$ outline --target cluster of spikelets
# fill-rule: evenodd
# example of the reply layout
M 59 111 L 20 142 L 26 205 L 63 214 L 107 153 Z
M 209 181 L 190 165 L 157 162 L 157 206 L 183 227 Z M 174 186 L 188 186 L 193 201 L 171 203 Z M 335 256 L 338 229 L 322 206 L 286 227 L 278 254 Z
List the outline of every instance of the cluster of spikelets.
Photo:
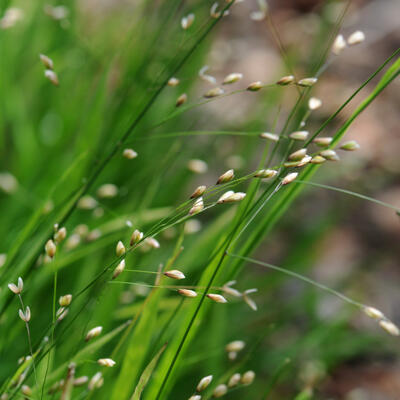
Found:
M 253 383 L 256 375 L 254 371 L 248 370 L 242 374 L 237 372 L 232 375 L 231 376 L 226 383 L 220 383 L 215 386 L 212 390 L 212 398 L 220 398 L 228 394 L 230 390 L 236 389 L 242 386 L 247 386 Z M 209 375 L 202 378 L 198 383 L 195 390 L 194 394 L 190 396 L 188 400 L 201 400 L 203 394 L 210 386 L 213 380 L 213 375 Z M 245 347 L 245 342 L 240 340 L 236 340 L 226 345 L 225 350 L 230 356 L 230 360 L 236 358 L 236 354 Z M 231 354 L 235 354 L 235 358 L 231 358 Z

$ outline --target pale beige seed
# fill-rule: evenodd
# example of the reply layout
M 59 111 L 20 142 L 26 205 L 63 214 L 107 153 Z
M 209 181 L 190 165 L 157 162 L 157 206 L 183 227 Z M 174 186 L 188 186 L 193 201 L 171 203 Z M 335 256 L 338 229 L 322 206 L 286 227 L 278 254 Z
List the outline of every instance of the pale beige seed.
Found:
M 114 270 L 112 277 L 112 279 L 114 279 L 118 277 L 124 270 L 126 265 L 124 258 L 117 266 Z
M 103 385 L 104 381 L 104 379 L 101 372 L 97 372 L 91 379 L 89 382 L 88 386 L 88 390 L 91 391 L 99 388 Z
M 319 155 L 317 155 L 313 157 L 312 158 L 310 162 L 313 164 L 321 164 L 325 162 L 326 160 L 325 158 Z
M 290 154 L 288 158 L 291 160 L 297 161 L 302 159 L 306 154 L 307 153 L 307 149 L 306 148 L 302 148 Z
M 333 140 L 333 138 L 331 137 L 318 137 L 314 139 L 313 138 L 313 143 L 321 147 L 329 146 Z
M 67 231 L 65 227 L 61 227 L 63 228 L 58 229 L 54 235 L 54 239 L 56 244 L 60 244 L 66 237 L 67 235 Z
M 248 84 L 247 90 L 250 91 L 258 91 L 263 88 L 263 83 L 261 81 L 258 81 L 254 82 L 249 85 Z
M 81 376 L 76 378 L 75 377 L 73 384 L 76 387 L 82 386 L 86 384 L 89 380 L 90 379 L 86 376 Z
M 322 102 L 319 98 L 313 97 L 311 97 L 308 102 L 308 106 L 311 111 L 315 110 L 321 107 L 322 106 Z
M 100 198 L 114 198 L 118 193 L 118 188 L 116 185 L 109 183 L 108 184 L 104 184 L 98 188 L 97 192 L 97 196 Z
M 272 169 L 261 169 L 263 170 L 259 170 L 255 173 L 254 177 L 260 178 L 264 179 L 273 177 L 277 175 L 277 171 Z
M 314 77 L 309 77 L 311 78 L 306 78 L 302 79 L 297 82 L 297 85 L 304 87 L 310 87 L 314 85 L 318 80 L 318 79 Z
M 204 94 L 203 97 L 208 98 L 213 98 L 221 95 L 224 94 L 224 90 L 223 89 L 219 87 L 214 87 L 216 88 L 211 89 Z
M 241 379 L 241 374 L 239 373 L 234 373 L 230 378 L 228 382 L 228 388 L 231 388 L 236 386 L 240 383 Z
M 219 177 L 216 183 L 217 185 L 220 184 L 225 183 L 231 181 L 234 177 L 234 171 L 235 170 L 231 169 L 227 171 Z
M 192 13 L 189 14 L 181 19 L 181 27 L 185 30 L 189 28 L 193 23 L 195 19 L 195 15 Z
M 88 331 L 87 335 L 86 333 L 85 341 L 88 341 L 100 335 L 103 329 L 103 327 L 101 326 L 97 326 Z
M 320 155 L 330 161 L 339 161 L 340 159 L 336 152 L 337 151 L 335 151 L 331 149 L 327 149 L 320 152 Z
M 25 322 L 29 322 L 31 318 L 31 313 L 30 308 L 28 305 L 25 310 L 25 312 L 20 309 L 19 310 L 19 317 Z
M 359 149 L 360 147 L 360 145 L 354 140 L 349 141 L 345 142 L 340 145 L 340 149 L 347 151 L 354 151 Z
M 32 390 L 28 385 L 24 384 L 23 386 L 22 384 L 21 391 L 24 396 L 31 397 L 33 392 L 32 391 Z
M 347 40 L 347 44 L 351 46 L 354 45 L 356 45 L 364 41 L 365 39 L 365 35 L 362 31 L 358 30 L 359 31 L 356 31 L 349 36 Z
M 206 186 L 202 185 L 197 187 L 190 197 L 191 199 L 199 197 L 203 195 L 206 189 Z
M 79 199 L 77 206 L 79 209 L 88 210 L 94 209 L 97 205 L 97 201 L 91 196 L 89 195 L 85 195 Z
M 190 297 L 192 298 L 197 296 L 197 293 L 195 291 L 188 289 L 180 289 L 179 288 L 178 293 L 185 297 Z
M 243 78 L 243 74 L 241 73 L 231 73 L 224 78 L 223 83 L 224 84 L 230 84 L 235 83 L 242 79 Z
M 160 244 L 156 239 L 152 237 L 149 237 L 145 239 L 145 243 L 151 247 L 151 248 L 156 249 L 160 248 Z
M 207 294 L 207 297 L 215 302 L 220 303 L 226 303 L 228 302 L 225 297 L 219 294 L 216 294 L 211 293 Z
M 100 366 L 111 367 L 115 366 L 116 362 L 110 358 L 100 358 L 102 359 L 98 359 L 98 361 L 97 361 Z
M 13 284 L 15 283 L 10 283 L 8 284 L 8 288 L 15 294 L 20 294 L 22 292 L 23 288 L 23 281 L 21 277 L 19 277 L 18 280 L 17 285 Z
M 243 374 L 241 379 L 241 383 L 245 385 L 249 385 L 254 381 L 255 377 L 255 372 L 250 370 Z
M 286 185 L 292 182 L 297 178 L 298 174 L 299 173 L 294 172 L 292 173 L 290 173 L 284 177 L 282 181 L 282 185 Z
M 201 379 L 198 384 L 196 388 L 197 392 L 201 392 L 207 388 L 211 382 L 213 378 L 212 374 Z
M 221 384 L 216 387 L 215 388 L 213 392 L 213 396 L 214 398 L 218 398 L 223 396 L 227 393 L 228 389 L 228 388 L 225 384 Z
M 291 84 L 295 82 L 295 77 L 293 75 L 289 75 L 281 78 L 276 82 L 278 85 L 285 86 Z
M 170 278 L 178 280 L 185 279 L 185 275 L 180 271 L 175 269 L 176 270 L 172 270 L 166 271 L 165 270 L 164 275 Z
M 204 198 L 200 197 L 195 200 L 194 204 L 189 211 L 189 215 L 193 215 L 198 213 L 204 210 L 204 204 L 203 199 Z
M 242 201 L 245 198 L 246 194 L 246 193 L 241 192 L 237 192 L 232 194 L 231 195 L 226 197 L 222 202 L 223 203 L 230 203 Z
M 177 106 L 175 107 L 180 107 L 182 105 L 186 102 L 188 98 L 186 93 L 181 94 L 177 99 L 175 104 Z
M 202 174 L 208 171 L 208 166 L 206 162 L 202 160 L 198 159 L 193 159 L 188 162 L 188 169 L 193 172 L 198 174 Z
M 201 395 L 199 395 L 195 394 L 197 395 L 193 395 L 187 400 L 201 400 Z
M 225 202 L 227 198 L 228 198 L 235 193 L 232 191 L 228 191 L 226 192 L 222 195 L 220 197 L 217 201 L 218 204 L 221 204 Z
M 137 157 L 138 155 L 138 153 L 132 149 L 130 148 L 128 148 L 123 150 L 123 157 L 127 159 L 133 159 Z
M 339 34 L 336 38 L 332 46 L 332 51 L 335 55 L 339 55 L 346 47 L 346 42 L 343 36 L 344 35 Z
M 44 73 L 44 75 L 53 85 L 58 86 L 59 84 L 59 80 L 57 75 L 54 71 L 50 69 L 46 69 Z
M 387 332 L 391 335 L 394 336 L 398 336 L 400 335 L 400 331 L 398 327 L 392 322 L 390 320 L 384 319 L 379 321 L 379 325 Z
M 46 68 L 50 70 L 53 70 L 54 66 L 53 60 L 49 57 L 43 54 L 40 54 L 39 57 L 41 61 Z
M 236 340 L 229 343 L 225 346 L 225 350 L 228 352 L 238 352 L 242 350 L 246 345 L 246 343 L 244 341 L 240 340 Z
M 122 241 L 118 241 L 116 247 L 116 256 L 119 257 L 120 257 L 125 254 L 126 250 L 126 249 Z
M 140 242 L 143 238 L 143 232 L 141 232 L 137 229 L 135 229 L 131 236 L 130 242 L 130 246 L 132 246 Z
M 260 135 L 261 138 L 270 140 L 276 142 L 280 141 L 279 140 L 279 136 L 277 134 L 266 132 L 262 133 Z
M 312 157 L 313 156 L 308 155 L 307 155 L 301 159 L 298 164 L 297 167 L 301 167 L 307 165 L 310 161 L 311 163 Z
M 363 309 L 364 313 L 371 318 L 375 319 L 376 320 L 384 319 L 385 317 L 383 313 L 379 310 L 373 307 L 369 306 L 364 306 Z
M 56 252 L 56 246 L 53 240 L 50 239 L 46 242 L 45 247 L 45 251 L 47 255 L 51 258 L 52 258 L 55 256 Z
M 171 77 L 168 81 L 168 86 L 174 87 L 178 85 L 179 85 L 180 82 L 179 79 L 175 78 L 176 77 Z
M 309 134 L 309 132 L 307 131 L 296 131 L 294 132 L 293 132 L 288 136 L 292 139 L 302 141 L 306 140 Z
M 70 305 L 72 300 L 72 294 L 66 294 L 68 295 L 64 295 L 59 298 L 59 305 L 62 307 L 66 307 Z

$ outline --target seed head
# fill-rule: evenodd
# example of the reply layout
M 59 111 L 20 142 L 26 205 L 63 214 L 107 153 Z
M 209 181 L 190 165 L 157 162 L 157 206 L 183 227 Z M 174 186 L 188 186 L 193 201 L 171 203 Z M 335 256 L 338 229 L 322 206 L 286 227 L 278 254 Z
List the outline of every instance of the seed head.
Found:
M 176 107 L 178 107 L 182 105 L 186 102 L 188 98 L 186 93 L 181 94 L 177 99 L 176 102 Z
M 118 241 L 117 245 L 116 246 L 116 253 L 117 257 L 120 257 L 125 254 L 126 250 L 124 244 L 123 245 L 122 241 Z
M 196 297 L 197 295 L 197 293 L 195 291 L 187 289 L 180 289 L 179 288 L 178 293 L 185 297 Z
M 41 61 L 45 67 L 46 69 L 53 70 L 54 64 L 53 65 L 53 60 L 47 56 L 43 54 L 40 54 L 39 56 Z
M 356 45 L 364 41 L 365 40 L 365 36 L 363 32 L 361 31 L 356 31 L 350 35 L 347 39 L 347 44 L 351 46 L 352 45 Z
M 235 170 L 231 169 L 227 171 L 219 177 L 216 184 L 218 185 L 219 184 L 225 183 L 231 181 L 234 177 L 234 171 Z
M 293 160 L 295 161 L 300 160 L 306 155 L 307 151 L 307 149 L 306 148 L 302 148 L 290 154 L 288 158 L 290 159 L 288 160 Z
M 130 246 L 132 246 L 140 242 L 143 238 L 143 232 L 141 232 L 137 229 L 135 229 L 131 236 L 130 242 Z
M 207 172 L 208 168 L 208 166 L 206 162 L 202 160 L 197 159 L 193 159 L 188 162 L 188 169 L 195 173 L 200 174 Z
M 225 202 L 227 198 L 228 198 L 235 193 L 232 191 L 228 191 L 224 193 L 217 201 L 218 204 L 221 204 Z
M 308 102 L 308 106 L 310 110 L 315 110 L 321 107 L 322 105 L 322 101 L 319 99 L 315 97 L 311 97 Z
M 99 388 L 103 385 L 104 381 L 104 379 L 101 372 L 97 372 L 91 379 L 89 382 L 88 387 L 89 391 Z
M 204 94 L 203 97 L 207 98 L 211 98 L 219 96 L 225 93 L 223 89 L 219 87 L 214 87 L 216 88 L 211 89 Z
M 213 397 L 218 398 L 223 396 L 227 393 L 228 389 L 228 387 L 224 384 L 220 384 L 214 389 L 213 393 Z
M 237 352 L 241 351 L 245 346 L 247 344 L 243 341 L 240 340 L 236 340 L 231 342 L 226 345 L 225 350 L 228 352 Z
M 19 311 L 19 317 L 25 322 L 29 322 L 31 318 L 31 312 L 29 306 L 27 306 L 25 312 L 23 312 L 20 308 Z
M 261 133 L 260 136 L 261 138 L 270 140 L 276 142 L 280 141 L 279 140 L 279 136 L 277 134 L 265 132 L 263 133 Z
M 159 243 L 156 239 L 152 237 L 149 237 L 145 239 L 145 242 L 152 248 L 156 249 L 160 248 L 160 244 Z
M 114 271 L 113 274 L 112 279 L 114 279 L 118 277 L 124 270 L 126 265 L 125 262 L 124 258 L 117 266 Z
M 224 84 L 231 84 L 236 82 L 242 79 L 243 78 L 243 74 L 241 73 L 231 73 L 224 78 L 223 83 Z
M 292 139 L 302 141 L 306 140 L 309 134 L 309 132 L 307 131 L 297 131 L 292 133 L 288 136 Z
M 207 297 L 214 301 L 218 303 L 226 303 L 228 302 L 225 297 L 222 296 L 222 295 L 210 293 L 206 295 L 208 296 Z
M 247 87 L 248 92 L 249 91 L 258 91 L 263 87 L 263 83 L 260 81 L 256 81 L 252 83 Z
M 307 164 L 312 160 L 312 156 L 308 155 L 305 156 L 298 162 L 297 167 L 301 167 L 306 165 Z
M 213 378 L 212 374 L 201 379 L 198 384 L 195 391 L 200 392 L 204 390 L 208 387 L 211 382 Z
M 335 151 L 331 149 L 327 149 L 320 152 L 320 155 L 330 161 L 339 161 L 340 159 L 336 152 L 337 151 Z
M 111 198 L 115 197 L 118 193 L 118 188 L 116 185 L 112 184 L 105 184 L 101 186 L 100 186 L 97 191 L 97 196 L 100 198 Z
M 56 246 L 53 240 L 49 239 L 46 243 L 45 245 L 45 249 L 46 255 L 47 255 L 51 258 L 53 258 L 55 256 L 56 250 Z
M 245 372 L 242 377 L 241 379 L 241 383 L 245 385 L 249 385 L 254 381 L 255 377 L 255 372 L 251 370 L 250 370 L 246 372 Z
M 292 173 L 290 173 L 284 177 L 282 181 L 282 185 L 286 185 L 292 182 L 297 178 L 298 174 L 299 173 L 294 172 Z
M 336 38 L 334 42 L 332 47 L 332 51 L 335 55 L 339 55 L 346 47 L 346 42 L 343 36 L 344 35 L 339 34 Z
M 246 195 L 246 193 L 242 192 L 238 192 L 234 193 L 224 199 L 223 203 L 227 203 L 238 202 L 244 199 Z
M 369 306 L 364 306 L 363 309 L 364 313 L 371 318 L 375 319 L 376 320 L 384 319 L 385 317 L 383 313 L 379 310 L 373 307 Z
M 72 298 L 72 294 L 66 294 L 68 295 L 64 295 L 59 298 L 59 305 L 62 307 L 67 307 L 71 304 Z
M 359 149 L 360 147 L 360 145 L 354 140 L 349 141 L 345 142 L 340 145 L 340 149 L 347 151 L 354 151 Z
M 195 19 L 195 15 L 192 13 L 189 14 L 181 19 L 181 25 L 184 30 L 188 29 L 193 23 Z
M 264 169 L 257 171 L 254 176 L 254 177 L 261 178 L 269 178 L 273 177 L 277 175 L 277 171 L 272 169 Z
M 46 69 L 44 73 L 44 75 L 53 85 L 58 86 L 59 84 L 58 76 L 57 75 L 54 71 L 50 69 Z
M 312 158 L 310 162 L 313 164 L 321 164 L 325 162 L 326 160 L 325 158 L 319 155 L 317 155 L 313 157 Z
M 98 361 L 97 361 L 100 366 L 111 367 L 113 367 L 116 363 L 115 361 L 110 358 L 100 358 L 102 359 L 98 359 Z
M 314 85 L 318 80 L 316 77 L 312 77 L 308 78 L 305 78 L 298 81 L 297 84 L 299 86 L 306 87 L 310 87 Z
M 172 87 L 174 87 L 178 85 L 179 85 L 180 82 L 179 79 L 175 78 L 176 77 L 171 77 L 168 81 L 168 83 L 167 84 Z
M 56 243 L 56 244 L 60 244 L 66 237 L 67 233 L 67 231 L 65 227 L 61 227 L 63 228 L 58 229 L 56 233 L 54 235 L 54 239 Z
M 86 376 L 83 376 L 75 378 L 73 384 L 75 387 L 84 385 L 88 382 L 89 378 Z
M 216 84 L 216 78 L 210 75 L 205 73 L 205 72 L 210 68 L 206 65 L 199 70 L 199 77 L 204 81 L 211 84 Z
M 200 197 L 199 198 L 195 200 L 194 204 L 190 210 L 189 211 L 189 215 L 193 215 L 198 213 L 204 210 L 204 204 L 203 199 L 204 198 Z
M 93 197 L 89 195 L 85 195 L 79 199 L 77 206 L 80 209 L 89 210 L 93 209 L 97 206 L 97 202 Z
M 170 278 L 179 280 L 184 279 L 185 279 L 185 276 L 181 271 L 177 270 L 171 270 L 164 272 L 164 275 Z
M 124 149 L 123 153 L 123 157 L 127 159 L 133 159 L 137 157 L 138 155 L 138 153 L 132 149 L 130 148 L 126 148 L 128 149 Z
M 379 321 L 379 325 L 386 331 L 390 334 L 394 336 L 398 336 L 400 335 L 400 331 L 399 329 L 394 323 L 387 319 L 383 319 Z
M 295 83 L 295 77 L 292 75 L 287 75 L 289 76 L 284 76 L 277 81 L 276 83 L 279 85 L 284 86 L 292 84 L 294 81 Z
M 13 284 L 15 283 L 10 283 L 8 284 L 8 288 L 15 294 L 20 294 L 22 292 L 23 288 L 23 281 L 21 277 L 20 278 L 19 276 L 17 285 Z
M 240 383 L 241 379 L 241 375 L 240 373 L 236 373 L 232 375 L 228 382 L 228 388 L 231 388 L 236 386 Z
M 198 186 L 195 190 L 190 197 L 191 199 L 199 197 L 203 195 L 206 189 L 206 186 L 202 185 L 203 186 Z
M 89 330 L 85 338 L 85 341 L 88 341 L 100 335 L 102 331 L 102 326 L 98 326 Z
M 331 143 L 333 139 L 332 137 L 318 137 L 314 139 L 313 138 L 313 143 L 321 147 L 329 146 Z

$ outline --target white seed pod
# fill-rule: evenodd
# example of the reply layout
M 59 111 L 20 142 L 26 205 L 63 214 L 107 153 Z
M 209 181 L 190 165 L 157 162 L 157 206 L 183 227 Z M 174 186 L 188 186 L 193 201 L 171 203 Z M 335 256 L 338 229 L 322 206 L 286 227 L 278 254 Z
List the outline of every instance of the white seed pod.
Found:
M 231 84 L 237 82 L 243 78 L 243 74 L 241 73 L 231 73 L 226 76 L 223 81 L 223 84 Z
M 322 102 L 319 98 L 313 97 L 311 97 L 308 102 L 308 108 L 311 110 L 315 110 L 321 107 L 322 106 Z
M 65 227 L 61 227 L 63 228 L 58 229 L 54 235 L 54 239 L 56 243 L 56 244 L 60 244 L 66 237 L 67 233 L 67 231 Z
M 206 162 L 202 160 L 198 159 L 193 159 L 188 162 L 188 169 L 193 172 L 198 174 L 202 174 L 208 171 L 208 166 Z
M 176 77 L 171 77 L 168 81 L 168 86 L 174 87 L 178 85 L 179 85 L 180 82 L 179 79 L 175 78 Z
M 391 335 L 394 336 L 398 336 L 400 335 L 400 331 L 399 329 L 394 323 L 387 319 L 383 319 L 379 321 L 379 324 L 381 327 L 383 329 Z
M 339 161 L 340 159 L 340 158 L 335 151 L 331 149 L 327 149 L 320 152 L 320 155 L 330 161 Z
M 62 307 L 66 307 L 70 305 L 72 300 L 72 294 L 66 294 L 68 295 L 64 295 L 59 298 L 59 305 Z
M 369 306 L 365 306 L 364 308 L 363 306 L 363 312 L 368 316 L 373 319 L 377 320 L 384 319 L 385 317 L 383 313 L 379 310 L 373 307 Z
M 251 370 L 249 370 L 242 375 L 241 379 L 241 383 L 245 385 L 249 385 L 254 381 L 255 377 L 255 372 Z
M 216 84 L 217 81 L 216 78 L 210 75 L 205 73 L 209 68 L 206 64 L 205 66 L 204 66 L 200 69 L 198 74 L 201 79 L 206 82 L 212 84 Z
M 50 239 L 46 242 L 45 246 L 45 250 L 46 254 L 47 255 L 51 258 L 53 258 L 55 256 L 56 252 L 56 246 L 52 239 Z
M 263 83 L 260 81 L 254 81 L 256 82 L 252 82 L 249 86 L 248 84 L 247 90 L 250 91 L 258 91 L 263 88 Z
M 190 197 L 191 199 L 199 197 L 203 195 L 206 189 L 206 186 L 202 185 L 197 187 Z
M 217 185 L 220 184 L 225 183 L 231 181 L 234 177 L 234 171 L 235 170 L 231 169 L 227 171 L 219 177 L 216 183 Z
M 49 57 L 43 54 L 40 54 L 39 57 L 41 61 L 45 67 L 46 68 L 50 70 L 53 70 L 54 66 L 53 60 Z
M 100 198 L 111 198 L 115 197 L 118 193 L 118 188 L 116 185 L 108 183 L 109 184 L 104 184 L 98 188 L 97 192 L 97 196 Z
M 175 269 L 176 270 L 172 270 L 166 271 L 165 270 L 164 275 L 170 278 L 178 280 L 185 279 L 185 275 L 180 271 Z
M 356 45 L 364 41 L 365 39 L 365 34 L 361 31 L 358 30 L 351 34 L 347 39 L 347 43 L 349 46 Z
M 226 303 L 228 302 L 225 297 L 219 294 L 216 294 L 211 293 L 207 294 L 207 297 L 215 302 L 220 303 Z
M 246 195 L 246 193 L 242 192 L 236 192 L 227 197 L 223 200 L 223 203 L 229 203 L 238 202 L 244 199 Z
M 299 173 L 294 172 L 292 173 L 290 173 L 284 177 L 282 181 L 282 185 L 286 185 L 292 182 L 297 178 L 298 174 Z
M 307 149 L 306 148 L 302 148 L 290 154 L 288 158 L 290 160 L 296 160 L 294 161 L 300 160 L 305 157 L 307 153 Z
M 254 177 L 260 178 L 264 179 L 273 177 L 277 175 L 277 171 L 272 169 L 261 169 L 263 170 L 259 170 L 255 173 Z
M 201 395 L 199 395 L 195 394 L 197 395 L 193 395 L 187 400 L 201 400 Z
M 240 383 L 241 379 L 241 374 L 239 373 L 234 373 L 230 378 L 228 382 L 228 388 L 231 388 L 236 386 Z
M 54 71 L 50 69 L 46 69 L 44 72 L 44 75 L 53 85 L 58 86 L 59 84 L 58 76 L 57 75 Z
M 138 155 L 138 153 L 132 149 L 130 148 L 128 148 L 123 150 L 123 157 L 127 159 L 133 159 L 137 157 Z
M 104 381 L 104 379 L 101 372 L 97 372 L 91 379 L 89 382 L 88 386 L 88 390 L 91 391 L 95 389 L 99 388 L 103 385 Z
M 118 241 L 117 245 L 116 246 L 116 256 L 119 257 L 120 257 L 125 254 L 126 250 L 124 244 L 123 245 L 122 241 Z
M 75 378 L 73 384 L 76 387 L 82 386 L 86 384 L 89 380 L 88 376 L 82 376 Z
M 228 387 L 224 384 L 219 384 L 213 391 L 213 397 L 218 398 L 223 396 L 227 393 L 228 389 Z
M 284 76 L 281 78 L 276 82 L 278 85 L 285 86 L 291 84 L 295 82 L 295 77 L 292 75 L 287 75 L 289 76 Z
M 199 392 L 203 391 L 204 390 L 208 387 L 211 382 L 214 376 L 210 375 L 209 376 L 203 377 L 199 382 L 196 388 L 196 391 Z
M 308 155 L 307 155 L 304 157 L 298 162 L 297 167 L 301 167 L 307 165 L 310 161 L 311 163 L 312 157 L 313 156 Z
M 124 258 L 117 266 L 114 270 L 112 277 L 112 279 L 114 279 L 118 277 L 124 270 L 126 265 Z
M 193 23 L 195 19 L 195 15 L 192 13 L 189 14 L 181 19 L 181 27 L 185 30 L 189 28 Z
M 77 206 L 79 209 L 88 210 L 94 209 L 97 205 L 97 201 L 91 196 L 89 195 L 85 195 L 79 199 Z
M 113 367 L 116 363 L 115 361 L 110 358 L 101 358 L 97 361 L 100 366 L 111 367 Z
M 230 197 L 230 196 L 234 194 L 234 192 L 232 191 L 228 191 L 226 192 L 221 196 L 220 197 L 217 201 L 218 204 L 220 204 L 224 203 L 226 199 Z
M 204 198 L 200 197 L 195 200 L 194 204 L 189 211 L 189 215 L 193 215 L 198 213 L 204 210 L 204 204 L 203 199 Z
M 335 40 L 332 46 L 332 51 L 335 55 L 339 55 L 346 47 L 346 42 L 343 36 L 344 35 L 339 34 L 335 39 Z
M 15 283 L 10 283 L 8 284 L 8 288 L 15 294 L 20 294 L 22 292 L 23 288 L 23 281 L 21 277 L 19 277 L 18 280 L 17 285 L 13 284 Z
M 313 143 L 314 143 L 319 146 L 322 147 L 328 146 L 332 143 L 333 139 L 332 137 L 318 137 L 313 139 Z
M 354 140 L 349 141 L 345 142 L 340 145 L 340 149 L 347 151 L 354 151 L 359 149 L 360 147 L 360 145 Z
M 176 107 L 178 107 L 185 103 L 186 102 L 188 98 L 186 93 L 181 94 L 177 99 L 176 102 Z
M 27 306 L 25 312 L 23 312 L 20 308 L 19 311 L 19 317 L 25 322 L 29 322 L 31 318 L 31 312 L 29 306 Z
M 215 87 L 206 92 L 203 96 L 205 98 L 213 98 L 221 95 L 224 94 L 224 90 L 223 89 L 219 87 Z
M 307 131 L 296 131 L 292 133 L 288 136 L 292 139 L 302 141 L 306 140 L 309 134 L 309 132 Z
M 156 249 L 160 248 L 160 244 L 159 243 L 156 239 L 152 237 L 149 237 L 145 239 L 145 243 L 151 247 L 152 248 Z
M 178 292 L 181 295 L 185 297 L 190 297 L 192 298 L 197 296 L 197 293 L 195 291 L 188 289 L 179 289 Z
M 229 343 L 225 346 L 225 350 L 228 352 L 238 352 L 242 350 L 246 345 L 246 343 L 244 341 L 240 340 L 236 340 Z
M 314 85 L 318 80 L 316 77 L 312 77 L 308 78 L 305 78 L 298 81 L 297 84 L 299 86 L 306 87 L 310 87 Z
M 61 307 L 57 310 L 56 315 L 57 321 L 60 321 L 64 319 L 67 315 L 69 311 L 68 309 L 64 307 Z
M 260 135 L 261 138 L 270 140 L 274 142 L 278 142 L 279 140 L 279 136 L 277 134 L 266 132 L 262 133 Z
M 143 238 L 143 232 L 141 232 L 137 229 L 135 229 L 131 236 L 130 241 L 130 246 L 132 246 L 140 242 Z
M 85 341 L 88 341 L 100 335 L 103 329 L 103 327 L 102 326 L 98 326 L 89 330 L 87 334 L 86 333 Z
M 321 164 L 325 162 L 326 160 L 325 158 L 319 155 L 317 155 L 313 157 L 312 158 L 310 162 L 313 164 Z

